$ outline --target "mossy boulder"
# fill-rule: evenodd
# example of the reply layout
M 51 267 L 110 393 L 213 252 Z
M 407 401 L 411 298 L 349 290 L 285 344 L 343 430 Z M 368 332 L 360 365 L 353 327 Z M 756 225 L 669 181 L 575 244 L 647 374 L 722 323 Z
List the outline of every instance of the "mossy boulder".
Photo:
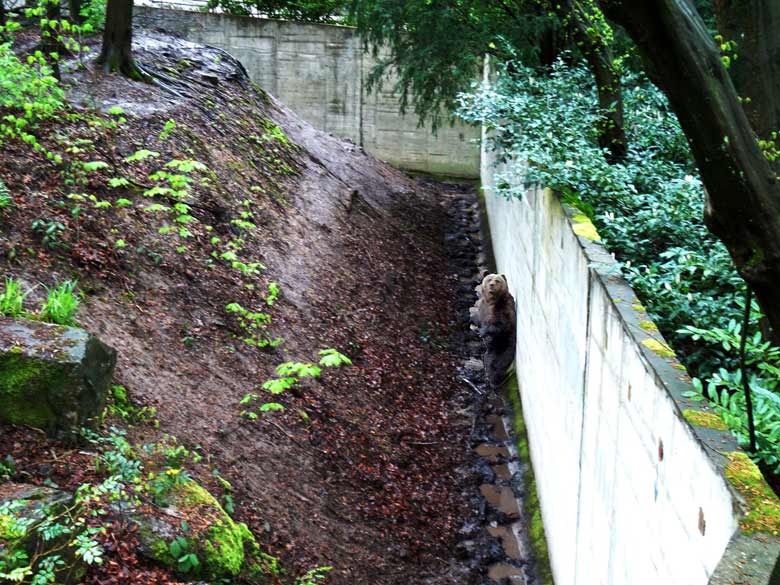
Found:
M 208 491 L 193 480 L 189 479 L 172 486 L 166 496 L 167 504 L 164 517 L 139 513 L 135 515 L 141 547 L 141 554 L 184 573 L 189 577 L 202 578 L 208 581 L 235 577 L 249 571 L 259 550 L 256 540 L 245 524 L 237 522 L 230 518 L 218 501 Z M 187 564 L 187 571 L 181 571 L 180 558 L 191 553 L 197 556 L 198 564 L 194 568 Z
M 43 429 L 52 436 L 69 436 L 83 426 L 91 426 L 102 413 L 116 362 L 116 352 L 82 329 L 19 319 L 0 318 L 0 423 L 23 424 Z
M 86 571 L 86 567 L 81 560 L 76 557 L 74 547 L 70 541 L 73 535 L 65 534 L 47 541 L 38 529 L 48 518 L 60 516 L 65 517 L 75 512 L 74 498 L 72 494 L 64 491 L 46 487 L 8 482 L 0 486 L 0 557 L 13 555 L 14 551 L 25 551 L 28 558 L 45 559 L 48 554 L 58 554 L 64 562 L 56 574 L 56 583 L 67 585 L 80 583 Z

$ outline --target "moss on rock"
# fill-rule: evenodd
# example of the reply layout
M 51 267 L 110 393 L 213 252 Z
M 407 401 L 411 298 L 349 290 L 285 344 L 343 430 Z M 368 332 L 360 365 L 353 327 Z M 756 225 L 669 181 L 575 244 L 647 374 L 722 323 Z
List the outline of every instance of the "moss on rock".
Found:
M 46 400 L 34 399 L 30 394 L 30 388 L 34 388 L 46 380 L 56 380 L 59 373 L 53 364 L 27 358 L 19 351 L 13 351 L 0 356 L 0 411 L 5 422 L 12 424 L 23 424 L 44 429 L 50 426 L 56 416 Z
M 764 478 L 760 470 L 744 452 L 732 452 L 726 454 L 730 462 L 725 469 L 726 478 L 745 499 L 748 507 L 747 515 L 740 521 L 741 531 L 746 534 L 759 533 L 770 534 L 776 536 L 780 535 L 780 501 Z
M 653 332 L 658 331 L 658 328 L 654 322 L 647 320 L 642 320 L 644 321 L 640 321 L 639 325 L 643 330 Z
M 146 554 L 158 562 L 176 569 L 178 561 L 170 552 L 170 543 L 180 537 L 186 539 L 188 551 L 197 555 L 200 564 L 196 572 L 187 574 L 211 581 L 236 577 L 251 565 L 250 560 L 259 550 L 256 540 L 246 525 L 232 520 L 214 496 L 194 480 L 189 479 L 172 487 L 169 496 L 170 507 L 175 508 L 183 518 L 189 519 L 190 528 L 186 532 L 165 522 L 152 518 L 139 518 L 139 534 Z

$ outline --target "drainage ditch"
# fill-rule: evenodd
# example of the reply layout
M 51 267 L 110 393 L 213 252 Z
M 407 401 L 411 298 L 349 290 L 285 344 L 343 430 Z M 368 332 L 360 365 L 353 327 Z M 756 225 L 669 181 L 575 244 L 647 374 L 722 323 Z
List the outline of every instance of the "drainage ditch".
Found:
M 518 394 L 514 375 L 507 388 L 495 392 L 487 385 L 482 361 L 483 345 L 477 333 L 469 329 L 469 308 L 476 299 L 474 287 L 481 281 L 482 275 L 493 270 L 488 231 L 485 227 L 479 199 L 475 189 L 457 185 L 446 184 L 441 187 L 449 197 L 450 230 L 447 239 L 451 271 L 458 276 L 457 314 L 464 325 L 461 341 L 463 360 L 460 374 L 474 394 L 470 409 L 473 422 L 468 448 L 471 452 L 476 489 L 470 494 L 475 514 L 462 528 L 458 554 L 477 577 L 474 582 L 483 585 L 507 584 L 520 585 L 551 585 L 552 581 L 528 453 L 519 399 L 513 399 L 511 393 Z

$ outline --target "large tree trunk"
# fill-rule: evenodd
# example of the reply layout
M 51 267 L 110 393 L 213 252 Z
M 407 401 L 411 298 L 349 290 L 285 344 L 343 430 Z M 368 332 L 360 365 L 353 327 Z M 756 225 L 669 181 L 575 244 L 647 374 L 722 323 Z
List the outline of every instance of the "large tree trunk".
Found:
M 708 226 L 726 245 L 739 271 L 753 289 L 776 334 L 780 331 L 780 189 L 777 176 L 762 153 L 747 117 L 739 101 L 732 81 L 722 62 L 720 53 L 698 13 L 688 0 L 602 0 L 603 7 L 610 18 L 624 27 L 637 45 L 653 80 L 664 90 L 687 136 L 708 193 L 705 217 Z
M 761 139 L 776 142 L 771 133 L 780 131 L 780 3 L 775 0 L 715 0 L 714 5 L 718 28 L 725 41 L 735 41 L 737 58 L 732 60 L 729 72 L 753 129 Z
M 117 71 L 134 78 L 139 76 L 138 71 L 133 61 L 131 53 L 132 41 L 132 24 L 133 0 L 108 0 L 106 8 L 106 20 L 101 54 L 99 60 L 103 65 L 106 72 Z
M 562 0 L 558 6 L 562 19 L 568 26 L 574 41 L 585 57 L 596 83 L 599 107 L 605 113 L 597 125 L 599 145 L 608 152 L 608 160 L 613 163 L 623 159 L 627 151 L 627 140 L 625 135 L 621 78 L 613 59 L 608 41 L 603 36 L 598 23 L 594 22 L 594 16 L 576 0 Z
M 0 26 L 5 26 L 6 22 L 6 13 L 3 0 L 0 0 Z M 0 35 L 0 36 L 0 41 L 4 40 L 2 35 Z

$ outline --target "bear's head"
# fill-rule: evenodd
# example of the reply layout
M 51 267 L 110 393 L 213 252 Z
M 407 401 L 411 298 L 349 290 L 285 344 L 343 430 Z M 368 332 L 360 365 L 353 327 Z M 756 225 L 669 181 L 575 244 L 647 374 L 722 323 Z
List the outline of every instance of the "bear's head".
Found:
M 508 284 L 505 275 L 501 274 L 487 274 L 482 281 L 481 290 L 482 295 L 487 302 L 491 303 L 506 295 L 508 291 Z

